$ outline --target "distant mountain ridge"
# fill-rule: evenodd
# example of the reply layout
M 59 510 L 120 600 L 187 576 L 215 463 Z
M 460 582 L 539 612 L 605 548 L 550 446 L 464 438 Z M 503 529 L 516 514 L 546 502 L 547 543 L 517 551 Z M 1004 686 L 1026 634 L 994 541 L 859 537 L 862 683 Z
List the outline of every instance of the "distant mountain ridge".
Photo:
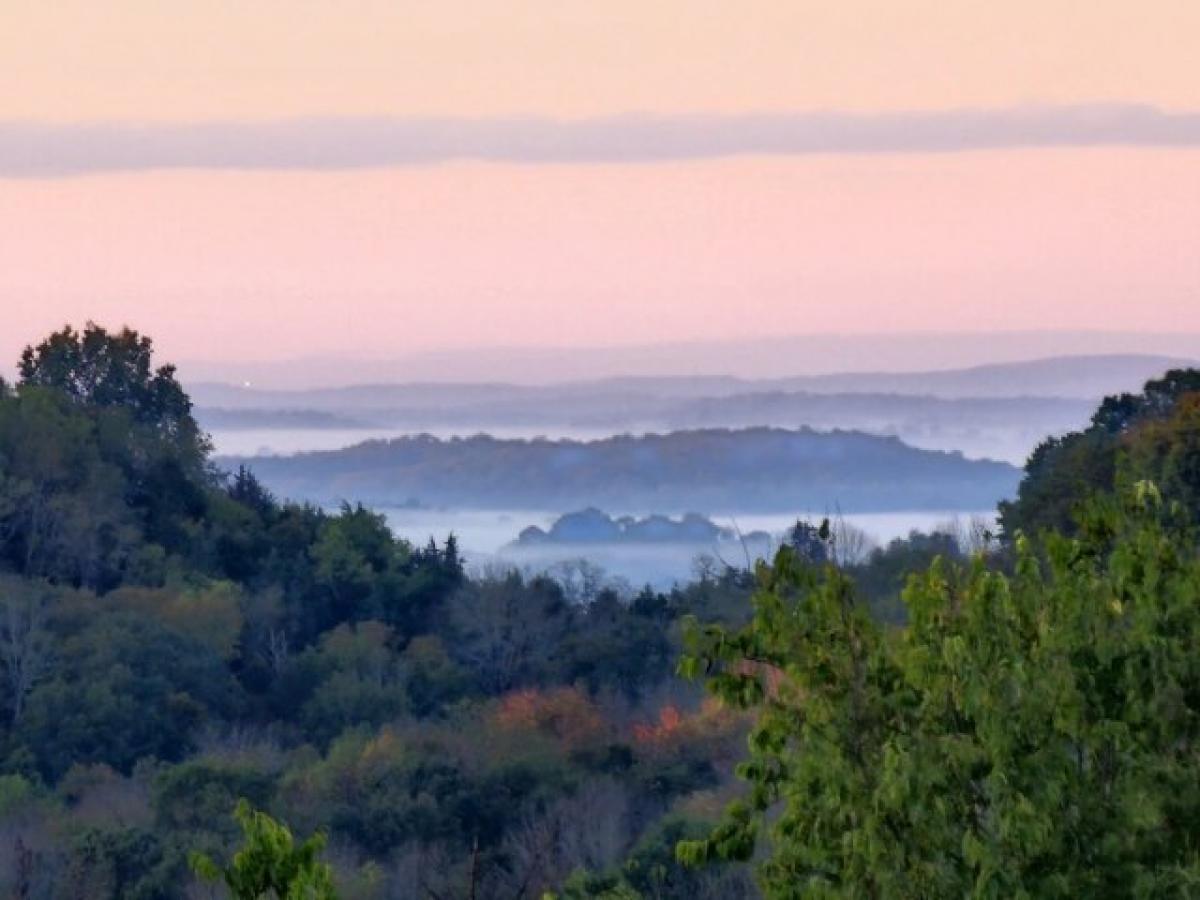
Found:
M 426 435 L 368 442 L 339 451 L 283 457 L 227 458 L 218 461 L 227 467 L 247 464 L 271 490 L 290 498 L 330 504 L 347 499 L 382 506 L 411 502 L 467 509 L 540 509 L 558 512 L 592 506 L 623 512 L 781 512 L 840 509 L 846 512 L 912 510 L 976 510 L 990 508 L 1014 491 L 1020 470 L 1004 463 L 968 460 L 956 454 L 915 449 L 897 439 L 854 432 L 824 432 L 765 428 L 713 429 L 606 438 L 601 440 L 500 440 L 486 436 L 440 440 Z
M 1083 423 L 1094 407 L 1093 401 L 1054 397 L 941 398 L 915 394 L 833 393 L 765 389 L 746 393 L 670 398 L 650 394 L 538 395 L 516 399 L 456 404 L 447 400 L 435 406 L 411 406 L 354 410 L 352 416 L 323 409 L 197 407 L 197 414 L 204 426 L 216 428 L 265 428 L 328 427 L 363 428 L 463 426 L 485 431 L 490 426 L 553 424 L 589 428 L 612 427 L 616 432 L 634 425 L 686 428 L 701 426 L 723 427 L 762 424 L 869 430 L 879 424 L 918 421 L 967 427 L 1044 419 L 1047 427 L 1065 420 Z
M 1083 427 L 1102 395 L 1139 390 L 1145 381 L 1187 361 L 1170 357 L 1122 355 L 1057 358 L 920 373 L 856 373 L 752 380 L 723 377 L 681 378 L 630 377 L 548 385 L 419 383 L 366 385 L 305 391 L 269 391 L 226 385 L 195 385 L 198 418 L 206 427 L 227 433 L 294 429 L 351 431 L 336 447 L 369 437 L 390 437 L 405 433 L 470 434 L 490 432 L 514 436 L 574 436 L 766 425 L 787 428 L 845 429 L 898 436 L 915 447 L 960 451 L 971 457 L 1022 462 L 1040 439 Z M 291 451 L 335 446 L 326 439 L 291 439 Z M 253 447 L 274 447 L 274 439 L 264 434 Z M 230 436 L 225 445 L 249 450 Z
M 615 376 L 704 378 L 731 375 L 757 379 L 868 371 L 910 372 L 959 369 L 978 365 L 1072 356 L 1107 355 L 1141 355 L 1191 359 L 1200 354 L 1200 333 L 1136 333 L 1094 330 L 942 331 L 875 333 L 828 333 L 604 346 L 508 346 L 406 351 L 384 358 L 365 358 L 359 354 L 313 356 L 288 360 L 223 362 L 183 361 L 179 372 L 188 384 L 210 381 L 250 382 L 278 387 L 446 381 L 485 383 L 505 381 L 545 385 L 584 380 L 601 380 Z
M 229 409 L 282 409 L 345 412 L 349 410 L 402 408 L 408 410 L 443 408 L 445 404 L 464 405 L 590 397 L 624 397 L 700 398 L 783 391 L 820 394 L 857 393 L 920 395 L 944 399 L 1033 397 L 1096 400 L 1109 393 L 1139 389 L 1145 381 L 1168 370 L 1197 364 L 1184 357 L 1125 354 L 1051 357 L 1026 361 L 920 372 L 854 372 L 774 378 L 748 379 L 729 376 L 681 377 L 634 377 L 571 381 L 547 385 L 527 385 L 499 382 L 466 383 L 406 382 L 298 390 L 268 390 L 222 383 L 200 382 L 188 386 L 196 406 Z
M 1196 364 L 1195 360 L 1182 357 L 1113 354 L 1072 357 L 1054 357 L 1015 363 L 989 364 L 954 370 L 911 373 L 852 373 L 805 377 L 786 381 L 794 386 L 822 392 L 861 392 L 887 386 L 893 393 L 926 395 L 947 399 L 973 398 L 1056 397 L 1091 400 L 1113 393 L 1137 390 L 1147 380 L 1174 368 L 1185 368 Z

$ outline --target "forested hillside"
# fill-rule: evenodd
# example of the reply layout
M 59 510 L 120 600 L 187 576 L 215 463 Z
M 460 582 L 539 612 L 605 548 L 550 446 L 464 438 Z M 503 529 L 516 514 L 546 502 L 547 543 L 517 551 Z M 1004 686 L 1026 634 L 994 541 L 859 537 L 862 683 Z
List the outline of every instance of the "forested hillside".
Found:
M 1086 429 L 1043 441 L 1031 455 L 1016 499 L 1000 504 L 1001 520 L 1008 531 L 1054 528 L 1066 531 L 1074 530 L 1079 497 L 1095 490 L 1111 491 L 1147 479 L 1154 480 L 1189 511 L 1192 522 L 1200 522 L 1200 369 L 1176 369 L 1148 382 L 1140 394 L 1127 393 L 1105 398 Z
M 748 758 L 737 771 L 750 790 L 727 808 L 723 822 L 703 839 L 680 841 L 676 857 L 692 866 L 739 860 L 755 866 L 758 887 L 769 897 L 1191 897 L 1200 885 L 1195 847 L 1200 836 L 1200 669 L 1194 647 L 1200 638 L 1200 474 L 1197 435 L 1200 371 L 1174 370 L 1133 393 L 1105 399 L 1087 431 L 1046 441 L 1030 459 L 1017 501 L 1002 506 L 1004 545 L 963 565 L 947 557 L 911 573 L 902 597 L 905 625 L 889 632 L 862 602 L 862 579 L 835 566 L 815 567 L 789 546 L 760 571 L 752 621 L 739 629 L 689 622 L 681 674 L 701 680 L 731 708 L 754 713 Z
M 187 894 L 189 850 L 224 855 L 237 829 L 231 814 L 239 797 L 271 810 L 304 832 L 326 829 L 343 897 L 454 896 L 524 896 L 559 883 L 576 868 L 605 868 L 637 854 L 670 860 L 674 839 L 711 805 L 706 793 L 720 788 L 740 740 L 741 720 L 674 683 L 672 672 L 681 613 L 738 618 L 750 585 L 745 573 L 728 572 L 673 594 L 616 595 L 595 577 L 571 585 L 507 573 L 469 582 L 453 538 L 418 548 L 394 539 L 379 516 L 356 506 L 335 514 L 275 501 L 248 472 L 218 473 L 170 367 L 153 368 L 149 340 L 93 328 L 59 333 L 24 355 L 18 384 L 0 391 L 0 641 L 3 647 L 4 723 L 0 746 L 0 873 L 5 891 L 21 897 L 175 897 Z M 691 882 L 717 885 L 726 877 L 697 874 Z
M 960 455 L 914 449 L 893 438 L 850 432 L 823 432 L 765 428 L 713 429 L 638 436 L 622 435 L 596 440 L 500 440 L 487 435 L 447 440 L 421 435 L 365 443 L 339 451 L 225 461 L 231 466 L 244 465 L 279 494 L 331 504 L 345 497 L 367 499 L 375 505 L 399 505 L 409 501 L 474 509 L 542 509 L 562 512 L 591 505 L 616 510 L 731 512 L 777 512 L 839 508 L 845 511 L 985 509 L 1014 490 L 1019 473 L 1012 465 L 966 459 Z
M 772 565 L 703 570 L 694 584 L 667 592 L 624 590 L 590 569 L 569 580 L 507 572 L 469 576 L 453 536 L 418 547 L 393 537 L 378 514 L 354 505 L 332 513 L 275 499 L 249 471 L 219 472 L 171 367 L 155 367 L 149 339 L 92 327 L 56 333 L 21 357 L 17 384 L 0 387 L 0 892 L 22 898 L 172 898 L 211 896 L 199 875 L 218 876 L 242 841 L 280 856 L 313 897 L 635 898 L 1064 896 L 1188 896 L 1200 882 L 1197 866 L 1200 574 L 1196 553 L 1195 373 L 1174 373 L 1139 396 L 1108 401 L 1096 417 L 1105 437 L 1069 438 L 1104 452 L 1043 494 L 1046 452 L 1032 459 L 1014 512 L 1006 509 L 1005 535 L 917 535 L 871 552 L 839 523 L 799 523 Z M 258 809 L 293 828 L 292 843 Z

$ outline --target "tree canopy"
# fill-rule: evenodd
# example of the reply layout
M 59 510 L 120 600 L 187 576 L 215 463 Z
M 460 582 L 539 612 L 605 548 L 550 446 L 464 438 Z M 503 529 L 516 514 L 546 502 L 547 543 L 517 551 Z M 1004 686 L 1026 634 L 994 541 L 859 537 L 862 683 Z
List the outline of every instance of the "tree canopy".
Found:
M 23 354 L 19 383 L 0 387 L 0 893 L 33 900 L 84 897 L 154 900 L 190 896 L 189 851 L 231 862 L 213 872 L 247 896 L 322 896 L 332 882 L 342 897 L 369 900 L 406 892 L 439 896 L 530 897 L 563 884 L 573 872 L 622 866 L 627 855 L 669 861 L 670 839 L 642 847 L 676 802 L 720 784 L 722 769 L 714 749 L 736 742 L 741 722 L 697 705 L 696 691 L 679 693 L 671 675 L 682 611 L 740 618 L 748 586 L 744 573 L 713 570 L 697 585 L 631 595 L 590 566 L 585 577 L 487 573 L 469 579 L 454 535 L 416 545 L 395 536 L 383 515 L 352 503 L 322 508 L 273 496 L 248 468 L 218 472 L 170 366 L 156 366 L 148 338 L 89 325 L 83 332 L 65 329 Z M 331 864 L 314 863 L 314 883 L 274 877 L 311 857 L 311 844 L 288 843 L 281 822 L 332 838 Z M 684 873 L 674 862 L 664 884 L 715 884 L 707 873 Z M 239 838 L 228 814 L 241 797 L 253 805 L 238 812 L 248 833 Z
M 1085 430 L 1047 438 L 1035 448 L 1028 461 L 1015 500 L 1000 503 L 1000 520 L 1004 533 L 1014 537 L 1020 530 L 1028 534 L 1045 527 L 1069 533 L 1075 529 L 1077 505 L 1096 492 L 1108 492 L 1144 479 L 1154 480 L 1170 493 L 1183 492 L 1179 499 L 1200 497 L 1200 472 L 1186 461 L 1197 444 L 1195 433 L 1195 399 L 1200 393 L 1200 369 L 1178 369 L 1148 382 L 1140 393 L 1105 397 Z M 1200 504 L 1187 503 L 1195 521 L 1200 523 Z
M 978 559 L 964 567 L 941 561 L 911 577 L 904 595 L 908 626 L 888 633 L 865 614 L 850 579 L 830 565 L 808 565 L 789 547 L 760 570 L 752 623 L 739 630 L 693 626 L 683 673 L 706 678 L 709 689 L 729 704 L 755 712 L 749 758 L 738 770 L 751 789 L 709 837 L 679 844 L 679 857 L 689 863 L 758 859 L 759 882 L 768 897 L 1114 897 L 1193 896 L 1200 886 L 1200 793 L 1195 776 L 1200 753 L 1200 560 L 1184 508 L 1144 481 L 1119 499 L 1096 500 L 1085 508 L 1075 537 L 1050 535 L 1041 547 L 1019 537 L 1012 574 L 995 571 Z
M 244 842 L 228 866 L 221 868 L 210 858 L 202 854 L 193 854 L 190 860 L 191 867 L 206 881 L 223 881 L 234 900 L 336 900 L 331 868 L 317 859 L 325 844 L 324 836 L 317 834 L 297 846 L 290 830 L 264 813 L 253 809 L 247 801 L 241 800 L 235 811 L 235 817 L 243 830 Z
M 128 328 L 112 333 L 90 321 L 80 333 L 68 325 L 48 337 L 36 346 L 25 347 L 19 362 L 20 385 L 53 388 L 82 406 L 96 408 L 120 408 L 133 416 L 134 420 L 169 432 L 198 431 L 191 417 L 191 403 L 175 375 L 173 365 L 154 366 L 152 340 Z
M 1196 778 L 1200 712 L 1200 568 L 1200 400 L 1195 373 L 1174 372 L 1136 396 L 1106 400 L 1088 431 L 1047 442 L 1031 459 L 1021 496 L 1005 512 L 1006 544 L 945 531 L 910 535 L 873 550 L 845 527 L 799 523 L 774 561 L 751 570 L 709 564 L 690 585 L 637 591 L 584 564 L 560 572 L 468 571 L 454 537 L 414 544 L 395 536 L 382 515 L 352 503 L 321 508 L 272 496 L 249 468 L 219 473 L 170 366 L 155 366 L 148 338 L 92 326 L 63 330 L 23 355 L 19 383 L 0 386 L 0 892 L 29 900 L 84 897 L 160 900 L 193 895 L 187 858 L 238 896 L 375 900 L 390 896 L 529 898 L 539 896 L 721 900 L 752 897 L 1195 896 L 1200 890 L 1200 789 Z M 296 841 L 283 823 L 330 840 Z M 672 677 L 683 649 L 682 672 L 710 689 Z

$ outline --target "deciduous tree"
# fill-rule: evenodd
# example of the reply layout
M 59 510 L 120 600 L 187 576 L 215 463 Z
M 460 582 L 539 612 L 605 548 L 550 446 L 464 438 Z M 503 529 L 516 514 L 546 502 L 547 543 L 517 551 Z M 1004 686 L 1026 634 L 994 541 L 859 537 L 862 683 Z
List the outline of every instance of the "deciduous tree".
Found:
M 1184 509 L 1162 500 L 1155 486 L 1143 482 L 1122 499 L 1095 500 L 1072 538 L 1050 535 L 1043 547 L 1019 537 L 1012 576 L 989 570 L 980 559 L 964 567 L 940 561 L 911 580 L 904 596 L 910 624 L 888 635 L 866 616 L 845 573 L 804 563 L 789 547 L 761 572 L 753 623 L 738 632 L 694 627 L 684 674 L 701 676 L 724 701 L 756 711 L 750 756 L 738 770 L 751 789 L 708 838 L 680 843 L 679 856 L 692 865 L 716 858 L 750 860 L 760 849 L 759 880 L 768 897 L 1116 897 L 1193 896 L 1200 887 L 1200 790 L 1195 777 L 1200 757 L 1200 561 Z

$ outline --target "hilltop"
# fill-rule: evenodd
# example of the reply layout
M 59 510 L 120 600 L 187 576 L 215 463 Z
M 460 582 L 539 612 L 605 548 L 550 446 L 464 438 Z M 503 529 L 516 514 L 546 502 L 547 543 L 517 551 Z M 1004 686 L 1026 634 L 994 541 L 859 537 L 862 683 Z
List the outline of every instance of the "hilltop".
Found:
M 591 440 L 502 440 L 482 435 L 444 440 L 425 435 L 366 442 L 344 450 L 283 457 L 227 458 L 218 461 L 225 466 L 247 465 L 270 489 L 285 497 L 328 503 L 349 499 L 384 506 L 417 500 L 430 505 L 482 509 L 544 509 L 558 511 L 592 506 L 619 511 L 781 512 L 829 508 L 849 511 L 981 509 L 1013 494 L 1020 472 L 1004 463 L 968 460 L 957 454 L 916 449 L 894 438 L 842 431 L 824 432 L 759 427 L 743 429 L 708 429 Z

